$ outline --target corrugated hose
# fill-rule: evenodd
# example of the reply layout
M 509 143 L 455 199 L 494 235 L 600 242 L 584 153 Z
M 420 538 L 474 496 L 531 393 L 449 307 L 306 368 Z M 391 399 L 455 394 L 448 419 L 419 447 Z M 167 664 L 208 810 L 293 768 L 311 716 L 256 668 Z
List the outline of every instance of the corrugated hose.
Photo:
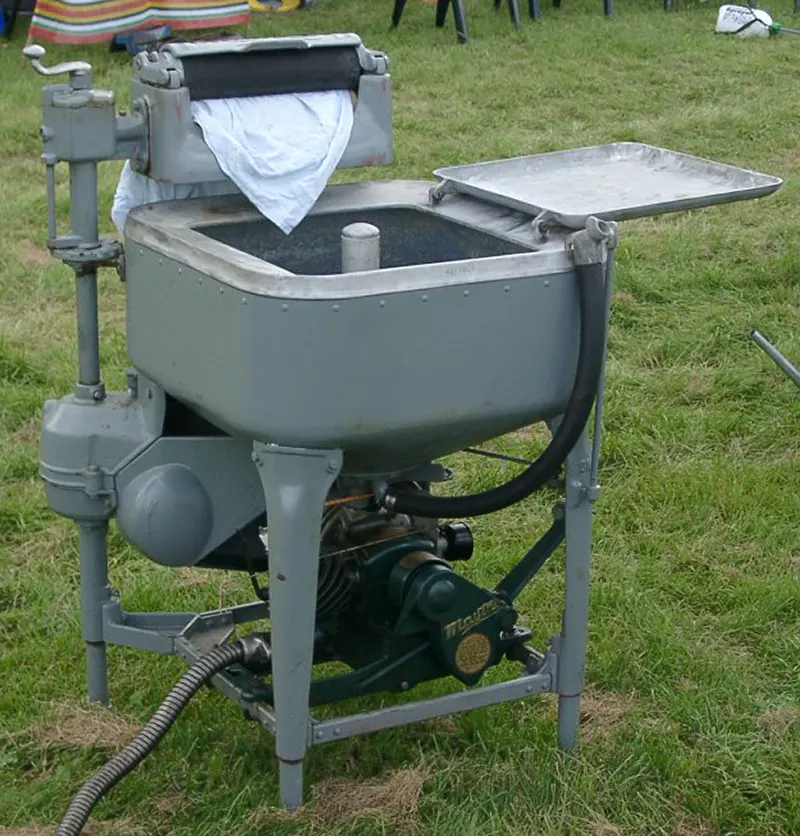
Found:
M 261 662 L 269 660 L 269 648 L 263 640 L 256 636 L 248 636 L 233 643 L 215 648 L 198 660 L 181 678 L 147 724 L 131 742 L 87 781 L 74 798 L 57 831 L 55 836 L 79 836 L 92 811 L 103 795 L 143 761 L 155 748 L 195 694 L 218 673 L 233 664 L 245 662 L 257 655 L 265 657 Z

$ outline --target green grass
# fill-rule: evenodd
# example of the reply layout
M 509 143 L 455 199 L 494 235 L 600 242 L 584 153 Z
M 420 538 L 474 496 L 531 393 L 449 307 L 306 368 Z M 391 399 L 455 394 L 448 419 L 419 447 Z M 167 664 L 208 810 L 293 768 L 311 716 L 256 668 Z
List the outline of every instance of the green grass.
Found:
M 553 705 L 545 698 L 315 749 L 308 755 L 308 787 L 327 788 L 297 820 L 276 816 L 276 768 L 270 739 L 215 693 L 200 695 L 154 755 L 100 804 L 94 818 L 112 823 L 104 832 L 166 834 L 414 833 L 437 834 L 800 834 L 800 510 L 798 393 L 747 338 L 753 326 L 762 330 L 790 356 L 800 358 L 799 41 L 788 36 L 750 43 L 713 35 L 717 4 L 686 5 L 667 15 L 657 2 L 619 3 L 615 21 L 603 20 L 600 0 L 569 2 L 518 34 L 488 0 L 468 3 L 472 45 L 457 48 L 452 28 L 434 29 L 432 8 L 410 3 L 400 30 L 388 30 L 391 4 L 333 0 L 312 11 L 256 21 L 257 33 L 357 31 L 369 46 L 386 50 L 394 62 L 396 166 L 338 174 L 337 178 L 429 177 L 435 167 L 618 140 L 654 143 L 783 176 L 786 186 L 769 200 L 632 223 L 623 227 L 612 328 L 602 497 L 597 509 L 587 680 L 592 688 L 584 746 L 576 757 L 556 751 Z M 68 392 L 74 379 L 75 337 L 71 273 L 47 256 L 44 174 L 39 162 L 39 77 L 22 64 L 21 38 L 0 48 L 0 437 L 0 825 L 19 833 L 51 832 L 78 787 L 108 754 L 52 732 L 55 702 L 78 707 L 85 694 L 74 527 L 49 513 L 37 475 L 37 441 L 43 400 Z M 237 580 L 202 579 L 156 567 L 113 538 L 112 578 L 129 608 L 211 607 L 248 597 Z M 123 718 L 144 722 L 183 668 L 176 660 L 111 649 L 111 685 L 115 709 Z M 476 523 L 479 553 L 468 570 L 487 584 L 497 578 L 546 521 L 546 507 L 535 501 Z M 104 376 L 111 386 L 125 381 L 124 288 L 110 271 L 101 279 Z M 556 632 L 563 590 L 559 555 L 522 598 L 523 614 L 540 642 Z M 98 49 L 78 51 L 96 66 L 97 82 L 127 101 L 128 59 Z M 461 461 L 460 484 L 475 489 L 509 475 L 502 465 Z M 373 813 L 348 820 L 334 801 L 365 811 L 372 796 L 354 794 L 360 782 L 389 782 Z M 101 168 L 102 216 L 106 231 L 119 164 Z M 425 774 L 421 797 L 398 807 L 403 780 Z M 62 227 L 68 215 L 67 183 L 61 171 L 58 193 Z M 769 5 L 775 18 L 791 26 L 791 4 Z M 531 455 L 532 441 L 506 439 L 504 448 Z M 71 53 L 53 47 L 50 62 Z

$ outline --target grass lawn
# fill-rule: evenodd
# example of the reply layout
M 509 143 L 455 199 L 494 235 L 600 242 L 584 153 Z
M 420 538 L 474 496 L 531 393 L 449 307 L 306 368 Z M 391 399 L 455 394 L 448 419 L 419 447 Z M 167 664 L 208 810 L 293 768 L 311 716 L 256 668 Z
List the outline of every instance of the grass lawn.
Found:
M 518 34 L 489 0 L 467 2 L 472 44 L 457 48 L 453 28 L 434 29 L 432 7 L 410 3 L 399 31 L 389 31 L 391 1 L 330 0 L 312 11 L 259 19 L 253 29 L 261 33 L 357 31 L 369 46 L 386 50 L 393 62 L 397 165 L 340 174 L 336 178 L 428 177 L 439 166 L 623 140 L 653 143 L 782 176 L 788 182 L 772 199 L 626 224 L 622 231 L 610 349 L 603 491 L 597 510 L 583 747 L 571 757 L 557 751 L 554 702 L 543 697 L 312 750 L 307 760 L 308 806 L 294 819 L 277 813 L 277 773 L 272 740 L 219 695 L 206 691 L 194 701 L 153 756 L 99 805 L 88 833 L 101 834 L 489 834 L 661 834 L 676 836 L 800 834 L 800 411 L 797 391 L 747 338 L 755 326 L 800 360 L 800 41 L 790 35 L 750 42 L 714 35 L 717 4 L 684 5 L 666 15 L 658 2 L 619 2 L 614 21 L 603 19 L 601 0 L 570 0 Z M 46 198 L 38 135 L 40 78 L 22 61 L 23 26 L 14 42 L 0 45 L 0 696 L 0 834 L 51 834 L 79 785 L 146 720 L 184 668 L 178 661 L 120 649 L 109 651 L 114 714 L 86 706 L 75 528 L 50 514 L 36 471 L 42 401 L 70 390 L 76 367 L 72 277 L 46 250 Z M 113 537 L 110 574 L 128 609 L 208 608 L 249 599 L 246 579 L 156 567 Z M 467 571 L 490 584 L 540 532 L 548 510 L 538 499 L 475 524 L 479 552 Z M 104 377 L 113 388 L 125 384 L 124 286 L 107 270 L 101 278 Z M 522 610 L 540 645 L 558 630 L 564 560 L 560 552 L 522 598 Z M 69 54 L 93 61 L 97 82 L 128 102 L 129 59 L 100 49 L 48 49 L 48 64 Z M 459 460 L 461 485 L 473 489 L 509 477 L 506 465 Z M 101 167 L 101 208 L 106 232 L 113 235 L 108 211 L 120 165 Z M 524 433 L 497 443 L 519 455 L 535 455 L 538 437 Z M 782 0 L 767 7 L 776 19 L 792 26 L 791 3 Z M 62 227 L 69 211 L 65 171 L 58 189 Z

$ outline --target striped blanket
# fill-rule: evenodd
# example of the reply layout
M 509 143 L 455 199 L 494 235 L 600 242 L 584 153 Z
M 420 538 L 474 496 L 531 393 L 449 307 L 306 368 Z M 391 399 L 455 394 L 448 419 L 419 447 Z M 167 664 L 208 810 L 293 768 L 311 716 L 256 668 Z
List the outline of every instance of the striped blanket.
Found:
M 64 44 L 86 44 L 108 42 L 116 35 L 134 30 L 168 24 L 175 30 L 204 29 L 242 25 L 248 23 L 250 10 L 248 0 L 37 0 L 29 31 L 29 39 Z

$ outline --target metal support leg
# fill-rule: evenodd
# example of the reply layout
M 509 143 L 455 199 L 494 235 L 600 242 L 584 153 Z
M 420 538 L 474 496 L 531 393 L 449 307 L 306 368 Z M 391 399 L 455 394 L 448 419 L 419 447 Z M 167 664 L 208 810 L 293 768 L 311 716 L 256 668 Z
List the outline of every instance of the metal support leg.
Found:
M 509 11 L 512 22 L 517 29 L 522 29 L 522 22 L 519 4 L 519 0 L 508 0 Z
M 583 690 L 588 626 L 592 521 L 592 503 L 589 496 L 590 468 L 590 449 L 585 431 L 567 460 L 566 541 L 566 600 L 559 646 L 558 681 L 559 704 L 558 721 L 559 745 L 566 750 L 575 749 L 578 740 L 580 701 Z
M 297 449 L 255 443 L 253 456 L 264 488 L 268 524 L 266 537 L 269 556 L 269 597 L 272 651 L 272 669 L 276 726 L 276 750 L 279 763 L 281 804 L 293 810 L 301 804 L 303 787 L 303 761 L 309 742 L 309 697 L 312 669 L 321 521 L 327 494 L 341 467 L 341 452 Z
M 103 630 L 103 608 L 110 598 L 110 592 L 107 579 L 107 537 L 108 525 L 107 521 L 79 522 L 82 623 L 82 635 L 87 647 L 87 672 L 89 700 L 93 702 L 108 703 L 108 685 L 106 651 Z
M 529 0 L 529 13 L 531 18 L 537 21 L 541 19 L 541 0 Z

